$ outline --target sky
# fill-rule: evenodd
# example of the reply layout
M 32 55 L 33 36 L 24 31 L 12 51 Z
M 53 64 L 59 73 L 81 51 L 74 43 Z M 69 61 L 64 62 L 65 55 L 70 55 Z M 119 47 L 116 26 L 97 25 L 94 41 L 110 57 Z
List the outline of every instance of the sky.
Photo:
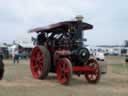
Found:
M 84 21 L 93 25 L 94 26 L 93 30 L 89 30 L 84 32 L 84 37 L 88 39 L 87 44 L 92 45 L 118 45 L 123 44 L 124 40 L 128 40 L 128 0 L 0 0 L 0 42 L 5 42 L 10 43 L 14 40 L 17 40 L 30 41 L 31 36 L 36 35 L 28 33 L 28 30 L 32 29 L 32 28 L 44 26 L 54 23 L 66 20 L 73 20 L 74 16 L 80 15 L 84 16 Z

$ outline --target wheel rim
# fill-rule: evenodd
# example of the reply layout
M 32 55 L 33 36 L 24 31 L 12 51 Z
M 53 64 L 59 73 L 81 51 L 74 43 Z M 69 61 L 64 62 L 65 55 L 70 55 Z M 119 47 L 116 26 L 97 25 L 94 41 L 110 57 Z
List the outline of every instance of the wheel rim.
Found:
M 59 61 L 57 65 L 57 77 L 58 81 L 62 84 L 68 84 L 70 80 L 71 76 L 71 70 L 68 62 L 67 61 L 62 59 L 62 60 Z
M 98 65 L 97 61 L 93 60 L 89 62 L 88 65 L 89 66 L 95 70 L 96 71 L 92 73 L 90 72 L 89 74 L 89 72 L 85 74 L 85 76 L 89 83 L 97 83 L 100 78 L 100 74 L 99 63 Z
M 39 79 L 41 75 L 43 68 L 43 54 L 40 49 L 41 48 L 35 47 L 32 52 L 31 59 L 31 61 L 30 65 L 32 74 L 34 78 Z

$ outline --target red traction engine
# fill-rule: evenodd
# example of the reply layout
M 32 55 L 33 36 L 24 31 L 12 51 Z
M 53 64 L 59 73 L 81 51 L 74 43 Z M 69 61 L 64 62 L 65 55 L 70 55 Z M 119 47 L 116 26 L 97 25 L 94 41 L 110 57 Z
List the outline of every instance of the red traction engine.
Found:
M 91 58 L 90 59 L 90 54 L 88 50 L 88 49 L 83 46 L 83 41 L 86 40 L 82 38 L 82 31 L 84 30 L 91 29 L 94 27 L 93 26 L 87 23 L 83 22 L 79 20 L 77 21 L 67 21 L 61 22 L 44 27 L 41 27 L 30 30 L 30 32 L 37 32 L 38 34 L 37 39 L 37 43 L 35 47 L 33 48 L 31 56 L 30 65 L 31 71 L 34 78 L 39 79 L 45 79 L 48 75 L 49 72 L 52 72 L 57 74 L 57 78 L 60 83 L 66 85 L 71 81 L 72 75 L 73 74 L 80 76 L 80 75 L 84 75 L 88 82 L 91 83 L 96 83 L 99 81 L 100 77 L 100 70 L 98 62 L 95 59 Z

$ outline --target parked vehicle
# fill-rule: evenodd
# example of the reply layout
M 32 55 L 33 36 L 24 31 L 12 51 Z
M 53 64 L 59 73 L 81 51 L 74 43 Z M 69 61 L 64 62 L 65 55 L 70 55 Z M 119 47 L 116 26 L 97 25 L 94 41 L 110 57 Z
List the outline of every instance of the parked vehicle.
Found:
M 0 51 L 0 80 L 2 80 L 4 73 L 4 66 L 3 59 L 3 55 Z
M 128 53 L 126 53 L 125 58 L 125 62 L 128 63 Z
M 45 79 L 48 75 L 49 72 L 52 72 L 57 74 L 57 78 L 60 83 L 65 85 L 70 83 L 72 76 L 72 74 L 75 74 L 79 76 L 82 75 L 84 75 L 88 82 L 91 83 L 97 83 L 100 79 L 100 70 L 98 62 L 93 58 L 90 58 L 90 54 L 87 48 L 83 47 L 83 43 L 82 32 L 84 30 L 91 29 L 94 27 L 93 26 L 87 23 L 80 21 L 82 20 L 79 20 L 75 21 L 67 21 L 61 22 L 44 27 L 36 28 L 29 31 L 32 32 L 38 32 L 37 45 L 33 48 L 30 63 L 30 67 L 33 77 L 37 79 Z
M 125 62 L 128 63 L 128 56 L 125 57 Z
M 96 52 L 95 57 L 98 61 L 104 61 L 105 59 L 104 53 L 102 52 Z

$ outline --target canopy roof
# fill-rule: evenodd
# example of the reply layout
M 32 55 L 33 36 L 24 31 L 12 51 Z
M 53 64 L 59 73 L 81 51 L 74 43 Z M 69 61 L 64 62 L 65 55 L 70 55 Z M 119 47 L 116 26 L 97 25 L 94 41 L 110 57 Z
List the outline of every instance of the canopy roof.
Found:
M 55 31 L 59 29 L 63 30 L 63 31 L 67 32 L 70 26 L 74 26 L 78 24 L 78 21 L 63 21 L 65 22 L 61 22 L 54 24 L 52 24 L 48 26 L 44 27 L 38 27 L 30 30 L 29 32 L 38 32 L 36 33 L 41 32 L 50 32 Z M 84 22 L 81 22 L 81 23 L 82 30 L 86 30 L 91 29 L 94 27 L 92 25 Z

